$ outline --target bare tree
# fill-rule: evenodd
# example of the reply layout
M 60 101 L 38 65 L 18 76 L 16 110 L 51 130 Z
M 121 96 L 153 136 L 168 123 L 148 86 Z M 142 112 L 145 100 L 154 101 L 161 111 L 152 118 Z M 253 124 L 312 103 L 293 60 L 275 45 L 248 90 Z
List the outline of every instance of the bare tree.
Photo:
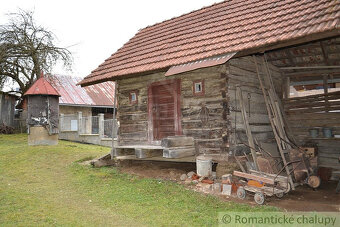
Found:
M 58 61 L 62 61 L 66 68 L 70 69 L 72 64 L 72 59 L 71 52 L 65 48 L 57 47 L 54 43 L 56 38 L 54 34 L 43 27 L 36 24 L 33 17 L 33 12 L 20 10 L 17 13 L 9 14 L 10 18 L 9 23 L 4 25 L 0 25 L 0 89 L 6 81 L 11 80 L 18 84 L 20 88 L 20 92 L 23 94 L 29 87 L 40 75 L 41 71 L 50 72 L 52 66 L 54 66 Z

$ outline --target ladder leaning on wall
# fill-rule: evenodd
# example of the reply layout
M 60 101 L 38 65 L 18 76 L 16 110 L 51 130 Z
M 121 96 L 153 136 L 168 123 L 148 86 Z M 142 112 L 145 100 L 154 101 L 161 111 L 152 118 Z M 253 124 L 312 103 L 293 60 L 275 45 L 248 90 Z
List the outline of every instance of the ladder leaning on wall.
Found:
M 289 161 L 288 151 L 292 148 L 289 142 L 290 140 L 286 132 L 288 126 L 285 124 L 282 105 L 280 99 L 276 93 L 275 88 L 270 72 L 267 62 L 263 56 L 260 57 L 253 56 L 254 62 L 256 69 L 257 74 L 260 84 L 267 110 L 269 119 L 274 133 L 275 138 L 284 166 L 292 190 L 295 190 L 295 187 L 292 176 L 293 168 Z M 260 71 L 260 67 L 258 63 L 258 57 L 262 64 L 262 70 Z

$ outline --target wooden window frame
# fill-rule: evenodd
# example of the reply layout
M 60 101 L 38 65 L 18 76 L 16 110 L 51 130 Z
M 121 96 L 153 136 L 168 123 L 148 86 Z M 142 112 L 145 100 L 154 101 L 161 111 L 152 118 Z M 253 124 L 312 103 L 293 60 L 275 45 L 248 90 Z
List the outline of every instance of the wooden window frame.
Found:
M 205 86 L 204 79 L 200 80 L 197 80 L 193 81 L 193 95 L 196 96 L 204 96 L 205 94 Z M 196 85 L 197 83 L 201 83 L 201 90 L 200 92 L 196 92 Z
M 136 90 L 132 91 L 130 91 L 129 94 L 129 98 L 130 104 L 134 105 L 137 104 L 138 104 L 138 91 Z M 135 94 L 136 98 L 136 100 L 132 100 L 132 94 Z

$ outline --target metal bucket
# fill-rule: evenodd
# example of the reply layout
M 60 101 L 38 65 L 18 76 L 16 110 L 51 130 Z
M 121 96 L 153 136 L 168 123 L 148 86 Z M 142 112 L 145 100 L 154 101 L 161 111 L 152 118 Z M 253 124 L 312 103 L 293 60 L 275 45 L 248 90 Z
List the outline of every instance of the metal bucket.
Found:
M 332 136 L 332 132 L 331 128 L 323 128 L 323 134 L 325 138 L 331 138 Z
M 198 156 L 196 159 L 197 176 L 198 175 L 203 177 L 207 177 L 212 175 L 212 158 L 207 157 L 203 156 Z
M 309 133 L 312 138 L 317 138 L 319 134 L 319 129 L 317 128 L 313 128 L 309 130 Z

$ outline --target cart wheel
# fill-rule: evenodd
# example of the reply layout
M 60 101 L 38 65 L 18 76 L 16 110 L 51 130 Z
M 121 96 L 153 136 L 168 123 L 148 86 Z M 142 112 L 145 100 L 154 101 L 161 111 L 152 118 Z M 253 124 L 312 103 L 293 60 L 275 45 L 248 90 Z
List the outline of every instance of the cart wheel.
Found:
M 291 184 L 289 183 L 287 183 L 287 188 L 285 192 L 286 193 L 290 192 L 291 188 Z
M 281 198 L 285 195 L 283 194 L 285 193 L 281 192 L 274 195 L 278 198 Z
M 237 190 L 237 194 L 238 198 L 243 199 L 245 199 L 246 195 L 246 192 L 244 188 L 243 187 L 239 187 Z
M 254 200 L 257 204 L 262 205 L 264 203 L 265 199 L 264 194 L 261 192 L 257 192 L 256 194 L 255 192 L 254 199 Z

